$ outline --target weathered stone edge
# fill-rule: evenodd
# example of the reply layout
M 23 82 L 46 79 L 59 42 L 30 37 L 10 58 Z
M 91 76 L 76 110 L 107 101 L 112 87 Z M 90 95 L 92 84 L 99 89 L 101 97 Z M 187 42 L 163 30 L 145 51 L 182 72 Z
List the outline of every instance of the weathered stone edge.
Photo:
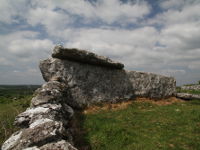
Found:
M 3 144 L 1 150 L 43 150 L 56 149 L 77 150 L 73 145 L 73 138 L 72 136 L 70 122 L 74 116 L 74 112 L 72 108 L 66 104 L 64 99 L 65 97 L 63 94 L 66 87 L 61 83 L 57 81 L 49 81 L 36 91 L 35 97 L 33 97 L 31 101 L 31 105 L 28 109 L 17 116 L 15 120 L 15 124 L 22 129 L 12 134 L 9 139 L 6 140 Z
M 115 69 L 122 69 L 124 68 L 124 64 L 112 60 L 107 57 L 103 56 L 100 56 L 96 54 L 86 50 L 81 50 L 74 48 L 65 48 L 61 46 L 57 45 L 59 46 L 55 46 L 55 48 L 53 50 L 52 56 L 53 58 L 64 59 L 75 61 L 83 63 L 88 63 L 88 64 L 100 66 L 107 67 Z
M 196 94 L 182 93 L 177 93 L 176 96 L 178 98 L 186 100 L 192 100 L 193 99 L 200 100 L 200 94 Z

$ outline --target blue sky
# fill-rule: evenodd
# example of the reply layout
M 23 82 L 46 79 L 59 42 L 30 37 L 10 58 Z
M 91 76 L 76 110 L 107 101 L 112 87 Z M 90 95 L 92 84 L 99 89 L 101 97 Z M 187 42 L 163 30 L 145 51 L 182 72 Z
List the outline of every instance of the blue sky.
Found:
M 200 0 L 105 0 L 13 0 L 0 0 L 0 71 L 0 84 L 40 84 L 44 82 L 41 76 L 38 66 L 39 61 L 50 56 L 53 47 L 57 44 L 61 44 L 67 47 L 72 47 L 90 50 L 98 54 L 107 56 L 115 60 L 123 62 L 128 70 L 133 70 L 151 72 L 175 77 L 178 85 L 189 83 L 196 83 L 200 78 Z

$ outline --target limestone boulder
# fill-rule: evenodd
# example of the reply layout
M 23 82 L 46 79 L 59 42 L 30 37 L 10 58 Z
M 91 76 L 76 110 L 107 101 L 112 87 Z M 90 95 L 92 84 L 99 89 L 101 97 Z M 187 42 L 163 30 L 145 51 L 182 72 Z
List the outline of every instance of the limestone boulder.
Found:
M 176 82 L 174 78 L 148 73 L 115 69 L 111 69 L 106 67 L 100 66 L 96 66 L 88 64 L 67 60 L 56 59 L 54 58 L 50 58 L 40 62 L 40 69 L 42 73 L 43 77 L 46 81 L 50 81 L 55 78 L 59 78 L 61 82 L 65 84 L 67 88 L 66 100 L 68 105 L 75 107 L 82 107 L 87 106 L 91 104 L 102 102 L 116 102 L 121 100 L 125 100 L 132 99 L 136 96 L 155 98 L 163 98 L 173 96 L 176 94 Z
M 69 105 L 75 107 L 83 107 L 91 104 L 92 103 L 97 103 L 105 101 L 117 101 L 121 99 L 125 100 L 131 98 L 134 94 L 131 82 L 130 82 L 125 70 L 116 69 L 112 69 L 105 67 L 92 65 L 68 60 L 64 60 L 52 58 L 45 60 L 40 62 L 40 67 L 41 71 L 44 78 L 47 82 L 57 77 L 61 79 L 63 83 L 65 83 L 68 89 L 67 88 L 66 100 Z
M 176 94 L 176 80 L 172 77 L 168 77 L 161 75 L 146 72 L 130 71 L 126 71 L 127 75 L 132 85 L 132 87 L 136 96 L 143 97 L 145 97 L 157 99 L 164 98 L 177 95 Z

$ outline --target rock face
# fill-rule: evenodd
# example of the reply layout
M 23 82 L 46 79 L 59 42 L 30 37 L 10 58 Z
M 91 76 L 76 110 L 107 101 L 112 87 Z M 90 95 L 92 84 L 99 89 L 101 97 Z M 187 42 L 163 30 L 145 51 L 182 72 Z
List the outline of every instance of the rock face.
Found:
M 73 49 L 66 49 L 57 45 L 54 50 L 52 56 L 55 58 L 50 58 L 40 62 L 40 67 L 43 77 L 48 82 L 36 91 L 34 96 L 31 101 L 31 106 L 24 112 L 18 115 L 14 122 L 16 126 L 20 127 L 20 130 L 14 133 L 2 146 L 2 150 L 48 150 L 52 149 L 59 150 L 77 150 L 73 145 L 73 128 L 72 123 L 74 116 L 74 112 L 78 108 L 83 108 L 89 105 L 101 102 L 114 102 L 131 99 L 136 96 L 143 96 L 153 98 L 162 98 L 176 95 L 176 84 L 174 78 L 148 73 L 132 71 L 127 71 L 122 69 L 124 65 L 93 53 L 81 50 Z
M 117 69 L 111 69 L 106 67 L 90 65 L 77 62 L 73 62 L 73 61 L 50 58 L 50 59 L 45 60 L 40 63 L 40 68 L 44 78 L 47 82 L 53 79 L 57 78 L 67 85 L 68 90 L 66 95 L 68 96 L 67 101 L 68 99 L 68 104 L 74 107 L 83 107 L 88 105 L 92 103 L 96 103 L 104 101 L 110 101 L 110 102 L 118 100 L 123 99 L 131 98 L 134 94 L 133 88 L 131 83 L 126 73 L 126 71 Z
M 73 48 L 74 49 L 64 48 L 61 46 L 56 46 L 53 51 L 52 56 L 53 58 L 66 59 L 75 61 L 83 63 L 86 63 L 94 65 L 102 66 L 112 68 L 121 69 L 125 66 L 123 64 L 118 62 L 112 61 L 112 60 L 108 58 L 103 56 L 99 56 L 91 52 L 84 50 L 80 50 Z
M 151 98 L 155 98 L 159 99 L 168 97 L 173 96 L 175 96 L 176 92 L 176 82 L 174 78 L 170 77 L 168 77 L 151 73 L 140 72 L 134 71 L 126 71 L 126 73 L 132 86 L 132 90 L 134 91 L 135 96 L 146 97 Z
M 52 58 L 50 58 L 40 62 L 40 67 L 43 77 L 47 82 L 52 80 L 57 79 L 63 82 L 68 88 L 67 92 L 68 98 L 68 104 L 74 107 L 83 107 L 91 104 L 105 101 L 110 102 L 115 102 L 117 101 L 131 99 L 135 96 L 141 96 L 153 98 L 162 98 L 171 96 L 175 95 L 176 91 L 176 83 L 174 78 L 148 73 L 132 71 L 126 71 L 122 69 L 111 69 L 106 67 L 90 65 L 68 60 L 64 60 Z

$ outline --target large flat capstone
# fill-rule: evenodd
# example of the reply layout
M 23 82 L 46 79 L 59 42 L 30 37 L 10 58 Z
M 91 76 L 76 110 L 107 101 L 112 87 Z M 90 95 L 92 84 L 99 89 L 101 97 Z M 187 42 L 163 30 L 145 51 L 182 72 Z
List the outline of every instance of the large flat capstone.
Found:
M 54 58 L 65 59 L 79 62 L 83 63 L 87 63 L 89 64 L 103 66 L 111 68 L 120 69 L 121 69 L 125 66 L 123 64 L 112 60 L 107 57 L 102 56 L 98 56 L 97 54 L 84 50 L 80 50 L 73 48 L 65 48 L 61 46 L 56 46 L 53 51 L 52 56 Z

